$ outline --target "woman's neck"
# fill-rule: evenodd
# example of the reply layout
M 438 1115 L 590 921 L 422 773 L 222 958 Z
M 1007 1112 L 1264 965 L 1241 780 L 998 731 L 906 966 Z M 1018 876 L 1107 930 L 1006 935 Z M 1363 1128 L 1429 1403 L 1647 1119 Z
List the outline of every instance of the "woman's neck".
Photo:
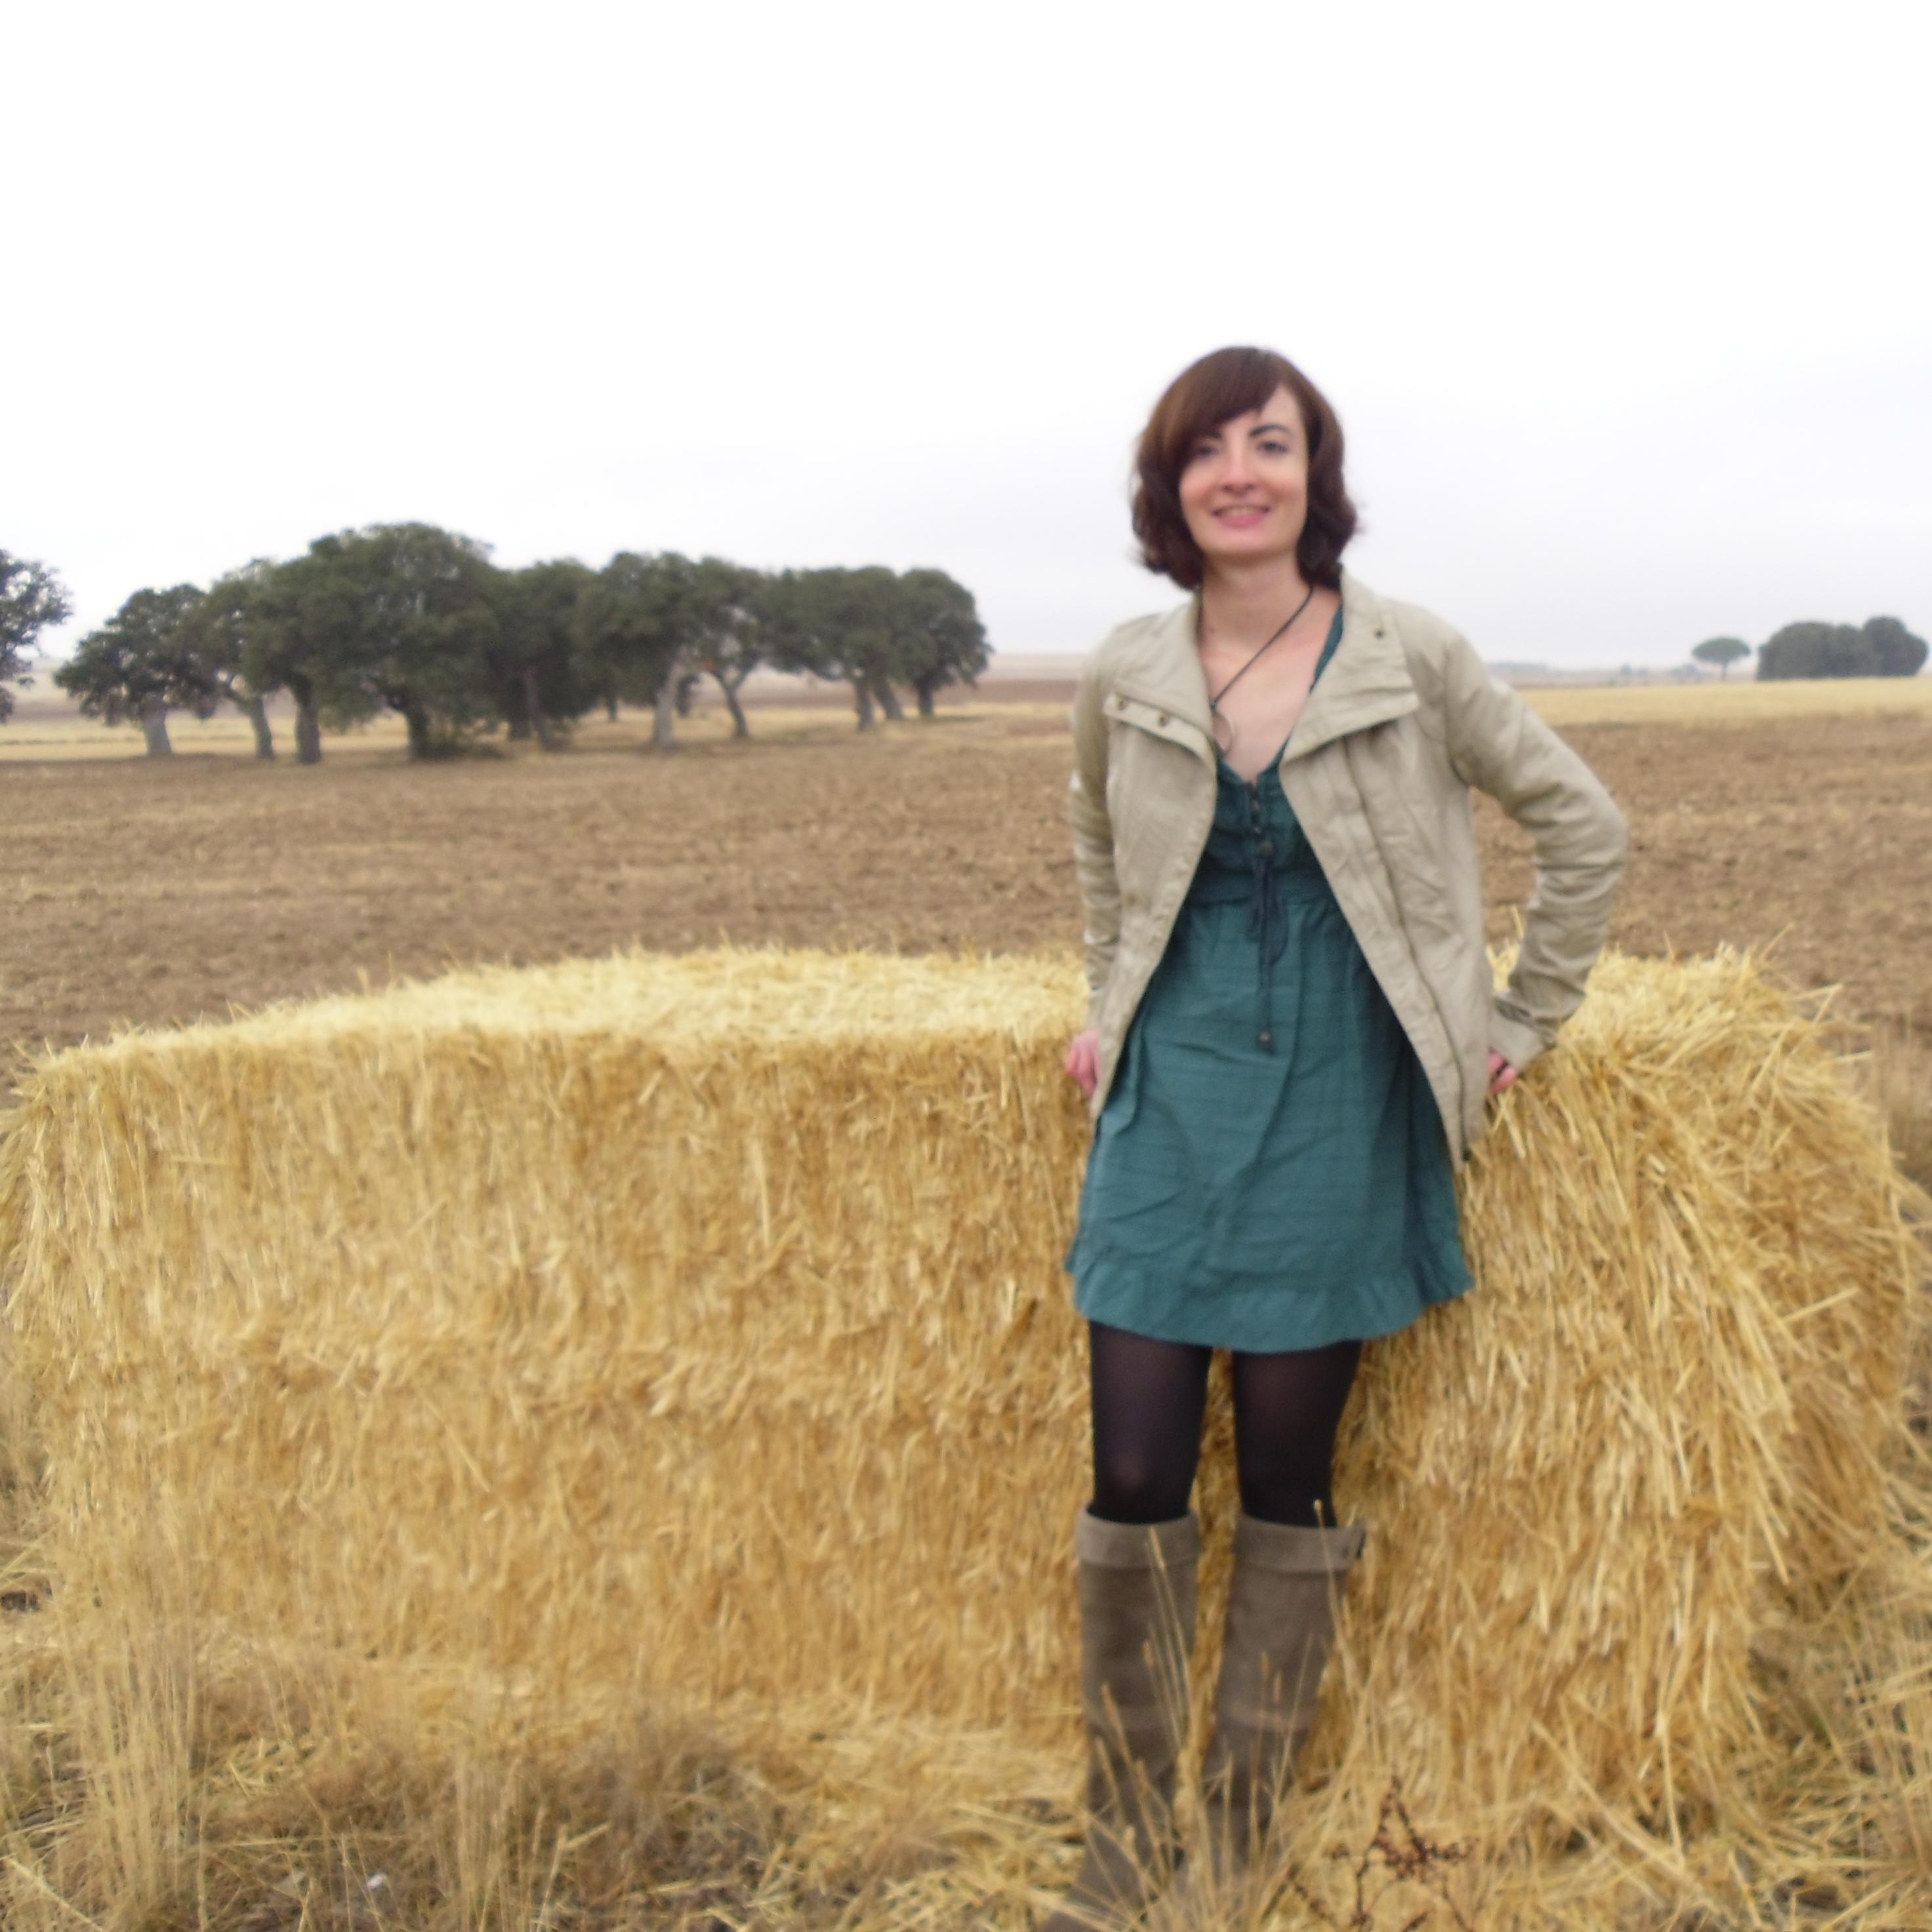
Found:
M 1262 562 L 1246 569 L 1211 568 L 1204 578 L 1202 591 L 1203 620 L 1218 640 L 1227 644 L 1255 646 L 1273 634 L 1309 594 L 1310 587 L 1293 556 Z

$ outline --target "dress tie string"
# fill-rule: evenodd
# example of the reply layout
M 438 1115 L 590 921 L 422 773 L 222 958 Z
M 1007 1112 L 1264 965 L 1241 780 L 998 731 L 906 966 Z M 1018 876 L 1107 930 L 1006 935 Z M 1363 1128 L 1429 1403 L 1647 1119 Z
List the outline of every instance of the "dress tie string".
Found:
M 1286 906 L 1275 862 L 1276 842 L 1263 828 L 1259 818 L 1258 788 L 1251 784 L 1250 854 L 1254 884 L 1249 926 L 1250 936 L 1256 941 L 1258 955 L 1257 1043 L 1271 1053 L 1274 1050 L 1273 997 L 1274 967 L 1285 952 L 1288 936 Z

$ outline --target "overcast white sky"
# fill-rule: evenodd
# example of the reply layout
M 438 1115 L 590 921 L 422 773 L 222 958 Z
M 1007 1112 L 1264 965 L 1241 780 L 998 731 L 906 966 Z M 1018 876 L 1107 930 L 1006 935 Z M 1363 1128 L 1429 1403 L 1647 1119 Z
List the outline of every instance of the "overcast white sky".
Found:
M 1701 638 L 1888 611 L 1932 632 L 1932 7 L 1893 4 L 1343 5 L 683 4 L 66 4 L 10 10 L 0 161 L 10 236 L 0 328 L 0 547 L 54 566 L 76 598 L 68 644 L 141 586 L 196 580 L 346 525 L 419 518 L 490 542 L 500 562 L 670 548 L 758 564 L 935 564 L 970 586 L 1000 650 L 1070 652 L 1174 593 L 1129 562 L 1124 481 L 1131 439 L 1164 382 L 1209 347 L 1256 340 L 1294 357 L 1337 405 L 1365 529 L 1348 561 L 1378 588 L 1439 609 L 1492 658 L 1572 665 L 1678 663 Z

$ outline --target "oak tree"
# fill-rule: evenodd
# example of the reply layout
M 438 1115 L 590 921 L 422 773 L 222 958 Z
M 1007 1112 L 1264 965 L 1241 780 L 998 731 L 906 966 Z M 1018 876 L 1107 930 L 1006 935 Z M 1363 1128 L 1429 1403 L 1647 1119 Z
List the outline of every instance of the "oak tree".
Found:
M 0 723 L 10 716 L 15 700 L 4 686 L 10 682 L 29 686 L 32 681 L 26 667 L 38 652 L 38 638 L 43 631 L 64 622 L 71 614 L 70 602 L 58 578 L 45 565 L 0 551 Z
M 676 694 L 683 677 L 696 668 L 704 635 L 704 598 L 699 590 L 698 567 L 676 553 L 620 552 L 586 586 L 577 605 L 574 625 L 580 675 L 589 690 L 652 706 L 652 743 L 659 750 L 674 748 Z
M 494 702 L 512 740 L 535 737 L 546 752 L 560 748 L 572 724 L 604 694 L 586 680 L 574 641 L 577 606 L 596 574 L 577 561 L 565 559 L 494 572 L 491 592 L 497 617 L 497 634 L 487 652 Z
M 896 635 L 899 674 L 915 690 L 920 716 L 929 719 L 934 714 L 935 693 L 942 688 L 958 682 L 972 686 L 989 660 L 988 643 L 971 593 L 946 573 L 934 568 L 917 568 L 904 572 L 897 580 Z
M 432 525 L 410 522 L 350 530 L 314 540 L 304 556 L 275 567 L 268 577 L 260 657 L 250 660 L 258 688 L 287 688 L 297 702 L 298 757 L 308 763 L 320 756 L 319 724 L 349 725 L 391 709 L 404 719 L 412 760 L 457 750 L 493 713 L 488 652 L 499 632 L 485 546 Z
M 183 584 L 164 590 L 145 589 L 134 592 L 106 623 L 84 638 L 72 657 L 54 672 L 55 682 L 77 699 L 82 712 L 112 724 L 130 719 L 140 723 L 151 758 L 172 754 L 166 718 L 170 708 L 188 708 L 203 718 L 212 714 L 221 694 L 196 646 L 194 621 L 204 594 L 193 584 Z
M 190 641 L 220 696 L 239 709 L 250 721 L 257 758 L 273 760 L 276 754 L 266 700 L 278 686 L 262 681 L 275 654 L 270 633 L 274 619 L 268 588 L 274 566 L 260 559 L 224 575 L 212 585 L 189 620 Z

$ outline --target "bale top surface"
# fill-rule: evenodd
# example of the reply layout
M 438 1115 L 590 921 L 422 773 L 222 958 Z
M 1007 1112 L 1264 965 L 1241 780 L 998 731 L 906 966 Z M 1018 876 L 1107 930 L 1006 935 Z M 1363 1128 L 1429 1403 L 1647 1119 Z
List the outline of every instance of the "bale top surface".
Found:
M 955 956 L 723 948 L 675 956 L 636 952 L 533 968 L 486 967 L 372 992 L 272 1007 L 225 1024 L 195 1025 L 163 1033 L 134 1031 L 80 1051 L 113 1055 L 269 1044 L 322 1043 L 364 1035 L 474 1033 L 502 1036 L 568 1034 L 644 1037 L 667 1052 L 735 1042 L 889 1044 L 992 1034 L 1024 1037 L 1064 1034 L 1084 1004 L 1084 986 L 1073 956 Z

